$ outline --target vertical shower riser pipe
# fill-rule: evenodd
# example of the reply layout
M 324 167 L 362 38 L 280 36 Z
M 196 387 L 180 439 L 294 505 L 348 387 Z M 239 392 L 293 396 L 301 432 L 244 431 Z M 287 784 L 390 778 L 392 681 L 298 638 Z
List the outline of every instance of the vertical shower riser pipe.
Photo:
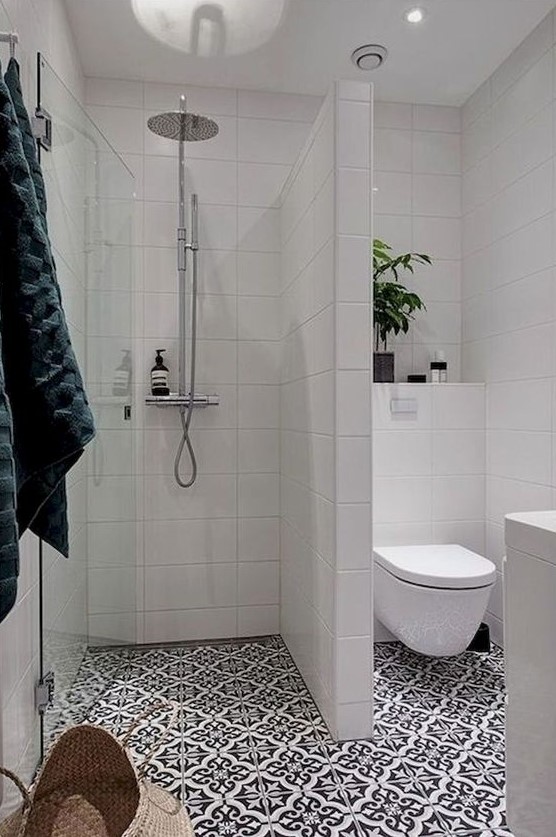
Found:
M 179 157 L 178 161 L 179 169 L 179 210 L 177 240 L 178 252 L 179 316 L 178 381 L 178 393 L 182 396 L 187 395 L 187 363 L 186 334 L 187 309 L 186 286 L 187 251 L 186 211 L 185 206 L 186 197 L 185 192 L 186 171 L 185 150 L 185 140 L 180 136 L 179 145 Z M 186 113 L 186 98 L 182 95 L 180 99 L 180 111 Z

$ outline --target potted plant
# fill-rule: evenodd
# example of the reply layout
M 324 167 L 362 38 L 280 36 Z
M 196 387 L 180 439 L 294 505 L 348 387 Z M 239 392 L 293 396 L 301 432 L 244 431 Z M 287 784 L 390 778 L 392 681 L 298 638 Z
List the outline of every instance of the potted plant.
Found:
M 426 310 L 426 306 L 417 294 L 409 290 L 399 282 L 400 273 L 404 271 L 414 272 L 414 265 L 432 264 L 431 258 L 425 254 L 409 253 L 396 256 L 392 256 L 392 248 L 379 239 L 373 239 L 373 292 L 374 338 L 375 348 L 373 362 L 375 382 L 394 382 L 394 352 L 388 350 L 388 338 L 390 334 L 407 333 L 416 311 Z

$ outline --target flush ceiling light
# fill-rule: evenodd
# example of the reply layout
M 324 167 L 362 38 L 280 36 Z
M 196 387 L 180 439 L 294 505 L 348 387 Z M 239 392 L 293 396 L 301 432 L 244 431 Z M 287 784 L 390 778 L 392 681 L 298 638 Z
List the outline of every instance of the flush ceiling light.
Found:
M 188 54 L 205 57 L 237 55 L 253 51 L 268 42 L 280 26 L 290 0 L 130 0 L 136 18 L 145 31 L 163 43 Z
M 405 19 L 408 23 L 413 24 L 418 24 L 422 22 L 425 17 L 425 13 L 423 9 L 419 7 L 416 7 L 409 10 L 405 13 Z

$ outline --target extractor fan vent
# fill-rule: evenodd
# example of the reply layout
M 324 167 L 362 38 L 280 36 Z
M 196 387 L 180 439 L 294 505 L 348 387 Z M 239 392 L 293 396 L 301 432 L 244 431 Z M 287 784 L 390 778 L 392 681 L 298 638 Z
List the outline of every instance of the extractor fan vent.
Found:
M 368 44 L 360 47 L 353 52 L 351 58 L 357 68 L 363 71 L 370 71 L 375 70 L 382 66 L 386 59 L 389 51 L 384 46 L 376 44 Z

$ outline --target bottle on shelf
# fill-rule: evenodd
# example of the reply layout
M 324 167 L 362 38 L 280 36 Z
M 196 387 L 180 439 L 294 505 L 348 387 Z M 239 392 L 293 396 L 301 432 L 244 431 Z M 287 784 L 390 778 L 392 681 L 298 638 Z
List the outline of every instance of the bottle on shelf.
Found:
M 164 349 L 157 349 L 156 352 L 155 364 L 152 368 L 151 373 L 151 391 L 153 396 L 167 396 L 170 394 L 169 381 L 169 371 L 167 367 L 164 363 L 163 354 L 166 350 Z

